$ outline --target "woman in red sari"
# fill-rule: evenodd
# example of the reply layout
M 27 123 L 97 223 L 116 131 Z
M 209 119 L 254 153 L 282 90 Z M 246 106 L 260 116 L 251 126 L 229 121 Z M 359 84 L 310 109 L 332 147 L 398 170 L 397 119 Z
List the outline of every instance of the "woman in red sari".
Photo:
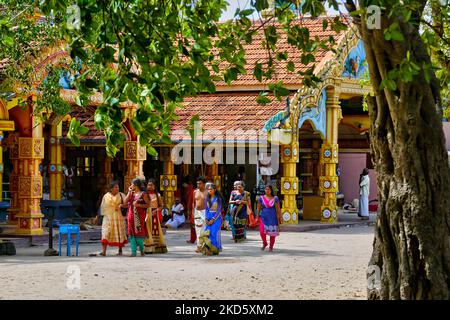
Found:
M 144 189 L 144 185 L 140 179 L 133 179 L 129 188 L 129 192 L 123 202 L 128 204 L 127 223 L 128 224 L 127 231 L 132 254 L 130 255 L 134 258 L 137 254 L 137 246 L 139 246 L 141 256 L 145 256 L 144 249 L 144 239 L 148 236 L 145 220 L 147 212 L 147 208 L 149 207 L 150 203 L 147 193 L 143 191 Z M 125 206 L 126 204 L 120 206 Z

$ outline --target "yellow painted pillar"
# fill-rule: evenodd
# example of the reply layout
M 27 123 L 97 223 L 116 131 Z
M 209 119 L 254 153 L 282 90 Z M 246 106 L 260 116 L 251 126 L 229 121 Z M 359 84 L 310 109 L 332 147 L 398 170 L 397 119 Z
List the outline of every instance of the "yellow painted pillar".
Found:
M 128 190 L 128 188 L 131 184 L 131 181 L 136 178 L 145 179 L 143 171 L 143 163 L 146 159 L 147 154 L 146 151 L 146 147 L 140 146 L 138 141 L 125 141 L 124 148 L 124 157 L 127 162 L 128 168 L 124 181 L 124 190 Z
M 51 125 L 50 148 L 50 163 L 49 167 L 50 189 L 50 200 L 59 200 L 62 198 L 61 196 L 63 184 L 62 159 L 62 147 L 60 143 L 62 135 L 62 121 L 57 125 Z
M 19 200 L 20 210 L 17 216 L 18 220 L 18 229 L 15 231 L 19 234 L 30 235 L 36 235 L 43 234 L 42 223 L 43 216 L 40 207 L 40 202 L 42 195 L 43 180 L 39 168 L 40 163 L 44 157 L 44 139 L 42 136 L 42 124 L 38 124 L 33 116 L 33 132 L 31 138 L 23 137 L 19 137 Z
M 312 183 L 313 195 L 320 196 L 322 196 L 319 186 L 319 177 L 323 175 L 322 174 L 321 169 L 322 167 L 319 161 L 320 150 L 321 146 L 321 141 L 319 140 L 314 139 L 312 142 L 312 152 L 313 172 Z
M 296 171 L 297 162 L 299 161 L 299 146 L 296 134 L 292 131 L 289 133 L 291 137 L 288 144 L 280 144 L 280 149 L 283 176 L 281 179 L 280 191 L 283 196 L 282 207 L 281 209 L 283 224 L 298 224 L 298 211 L 296 198 L 299 188 L 299 183 Z
M 19 139 L 18 134 L 12 133 L 9 137 L 9 157 L 12 162 L 13 166 L 13 170 L 11 174 L 9 179 L 10 185 L 9 187 L 11 196 L 11 200 L 10 207 L 7 211 L 8 211 L 8 224 L 13 225 L 17 225 L 18 223 L 17 215 L 19 214 L 19 188 L 18 190 L 19 182 Z
M 171 157 L 166 157 L 164 163 L 164 174 L 160 176 L 160 188 L 163 193 L 164 191 L 164 209 L 166 209 L 170 211 L 174 203 L 175 194 L 174 194 L 177 189 L 177 177 L 174 173 L 174 164 Z M 168 153 L 171 154 L 171 151 Z
M 0 138 L 1 136 L 0 143 L 0 201 L 3 201 L 3 174 L 4 170 L 3 157 L 3 148 L 1 144 L 1 143 L 3 139 L 3 133 L 4 132 L 0 131 Z
M 326 140 L 322 145 L 320 155 L 320 164 L 325 166 L 325 175 L 319 178 L 319 187 L 324 196 L 324 202 L 321 208 L 321 222 L 332 223 L 336 223 L 338 219 L 336 200 L 336 192 L 338 192 L 338 178 L 336 175 L 336 164 L 338 161 L 338 124 L 342 118 L 341 109 L 339 103 L 339 94 L 335 88 L 329 88 L 327 92 L 326 110 L 327 114 L 326 133 Z

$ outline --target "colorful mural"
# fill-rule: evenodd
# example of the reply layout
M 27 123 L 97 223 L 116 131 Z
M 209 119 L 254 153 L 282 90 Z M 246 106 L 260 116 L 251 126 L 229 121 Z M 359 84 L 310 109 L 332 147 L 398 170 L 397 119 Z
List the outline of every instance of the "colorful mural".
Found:
M 363 42 L 359 39 L 357 46 L 351 50 L 346 59 L 344 65 L 344 70 L 341 77 L 357 78 L 361 78 L 363 74 L 367 69 L 366 54 L 364 48 Z
M 320 99 L 319 99 L 317 107 L 307 107 L 301 114 L 299 119 L 298 128 L 301 128 L 302 124 L 307 120 L 310 120 L 316 130 L 320 133 L 322 138 L 325 139 L 326 137 L 326 102 L 327 96 L 325 87 L 324 89 L 323 87 Z

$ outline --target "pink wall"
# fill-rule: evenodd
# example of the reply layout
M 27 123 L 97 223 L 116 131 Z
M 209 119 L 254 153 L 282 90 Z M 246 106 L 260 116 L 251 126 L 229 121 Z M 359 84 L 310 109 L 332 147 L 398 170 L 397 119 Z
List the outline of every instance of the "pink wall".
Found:
M 344 194 L 344 201 L 349 203 L 354 199 L 359 199 L 359 188 L 358 183 L 359 177 L 362 171 L 366 165 L 366 153 L 339 153 L 339 165 L 340 169 L 339 186 L 339 191 Z M 370 183 L 370 190 L 369 201 L 377 198 L 376 174 L 375 170 L 369 170 Z
M 443 122 L 443 127 L 446 140 L 446 147 L 450 152 L 450 122 Z

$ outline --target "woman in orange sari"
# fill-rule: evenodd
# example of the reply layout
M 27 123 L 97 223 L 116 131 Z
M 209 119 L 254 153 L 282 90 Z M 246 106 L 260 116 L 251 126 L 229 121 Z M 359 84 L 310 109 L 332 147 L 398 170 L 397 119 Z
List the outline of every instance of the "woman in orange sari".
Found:
M 148 232 L 148 238 L 145 239 L 144 243 L 145 249 L 145 253 L 166 253 L 167 249 L 161 226 L 160 215 L 162 208 L 162 200 L 160 195 L 157 191 L 156 186 L 156 181 L 153 179 L 149 179 L 147 185 L 147 193 L 149 197 L 150 201 L 150 206 L 147 211 L 146 224 Z

